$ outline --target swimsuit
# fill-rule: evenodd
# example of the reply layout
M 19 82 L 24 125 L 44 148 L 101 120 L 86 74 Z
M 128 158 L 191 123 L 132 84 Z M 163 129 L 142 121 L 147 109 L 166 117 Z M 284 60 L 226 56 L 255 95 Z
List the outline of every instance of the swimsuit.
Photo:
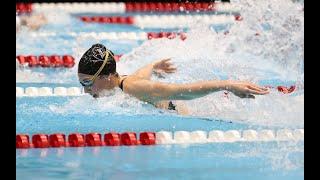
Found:
M 126 78 L 126 74 L 125 76 L 121 81 L 119 87 L 123 92 L 123 82 Z

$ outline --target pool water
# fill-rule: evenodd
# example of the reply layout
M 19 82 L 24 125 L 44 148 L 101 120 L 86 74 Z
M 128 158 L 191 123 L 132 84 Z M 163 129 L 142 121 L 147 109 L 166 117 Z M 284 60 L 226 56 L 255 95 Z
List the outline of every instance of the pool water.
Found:
M 267 30 L 263 40 L 253 39 L 247 34 L 252 33 L 252 22 L 206 26 L 197 24 L 181 29 L 142 29 L 125 25 L 85 24 L 77 19 L 78 14 L 56 13 L 48 25 L 42 27 L 39 32 L 57 32 L 59 36 L 47 37 L 32 37 L 28 31 L 18 32 L 16 41 L 17 45 L 16 54 L 31 54 L 35 55 L 46 54 L 68 54 L 74 56 L 77 62 L 85 50 L 95 43 L 102 43 L 116 54 L 124 54 L 118 65 L 119 74 L 130 74 L 142 66 L 157 59 L 171 57 L 179 71 L 172 75 L 166 75 L 164 79 L 153 77 L 154 80 L 180 83 L 200 80 L 233 78 L 252 81 L 262 85 L 290 85 L 295 84 L 298 88 L 294 93 L 285 95 L 273 90 L 266 96 L 258 96 L 255 100 L 240 99 L 231 94 L 227 100 L 221 91 L 187 103 L 193 113 L 189 116 L 183 116 L 170 112 L 157 109 L 117 90 L 114 95 L 96 100 L 87 95 L 76 97 L 16 97 L 16 133 L 34 134 L 39 133 L 60 133 L 69 134 L 75 132 L 85 133 L 94 132 L 104 133 L 112 131 L 120 132 L 131 131 L 135 132 L 150 131 L 189 131 L 200 130 L 208 132 L 212 130 L 225 130 L 268 129 L 275 130 L 283 128 L 295 129 L 304 127 L 304 88 L 303 55 L 299 54 L 303 36 L 290 31 L 292 38 L 282 37 L 287 43 L 280 56 L 276 48 L 271 48 L 276 40 Z M 32 149 L 16 149 L 16 179 L 219 179 L 304 179 L 304 141 L 292 142 L 276 142 L 249 142 L 139 146 Z M 17 87 L 80 87 L 76 74 L 77 66 L 70 69 L 17 68 Z M 147 32 L 150 31 L 185 31 L 189 33 L 185 41 L 178 40 L 159 39 L 147 41 L 121 40 L 99 40 L 87 38 L 66 36 L 66 32 Z M 277 24 L 280 20 L 268 21 L 275 34 L 284 31 Z M 287 14 L 303 21 L 303 15 L 291 10 Z M 300 7 L 299 4 L 292 3 L 285 6 Z M 231 31 L 228 37 L 222 34 L 227 30 Z M 270 16 L 276 18 L 277 8 Z M 283 6 L 288 1 L 282 0 L 279 6 Z M 275 1 L 268 1 L 272 6 L 274 8 Z M 263 3 L 256 10 L 264 9 Z M 252 47 L 261 47 L 265 50 L 260 53 L 259 48 Z M 243 28 L 241 36 L 238 28 Z M 248 1 L 256 6 L 256 2 Z

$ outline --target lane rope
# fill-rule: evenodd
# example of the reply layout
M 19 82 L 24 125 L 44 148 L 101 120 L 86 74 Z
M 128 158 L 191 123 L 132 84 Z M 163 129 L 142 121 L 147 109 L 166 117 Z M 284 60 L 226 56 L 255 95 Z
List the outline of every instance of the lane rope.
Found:
M 64 36 L 79 38 L 92 38 L 100 40 L 106 39 L 111 40 L 147 40 L 163 38 L 173 39 L 178 37 L 182 40 L 185 40 L 187 36 L 187 33 L 183 32 L 79 32 L 68 32 L 63 34 L 54 32 L 32 32 L 27 35 L 30 37 L 36 38 L 43 37 L 66 37 Z
M 296 129 L 292 130 L 288 129 L 282 129 L 275 131 L 266 129 L 258 131 L 250 129 L 241 131 L 237 130 L 219 131 L 221 130 L 213 130 L 209 132 L 199 130 L 190 132 L 188 131 L 179 131 L 171 132 L 167 131 L 151 132 L 142 132 L 138 133 L 134 132 L 122 132 L 124 133 L 110 132 L 103 134 L 105 135 L 96 132 L 86 133 L 88 134 L 78 133 L 72 133 L 68 135 L 61 133 L 48 134 L 38 133 L 31 136 L 26 134 L 16 134 L 16 148 L 52 148 L 63 147 L 108 146 L 122 146 L 149 145 L 172 144 L 183 144 L 206 143 L 222 143 L 245 142 L 255 142 L 278 141 L 300 141 L 304 140 L 304 129 Z M 137 135 L 137 134 L 139 134 L 139 139 Z
M 115 13 L 138 12 L 155 12 L 159 13 L 178 12 L 228 12 L 232 11 L 236 12 L 239 11 L 239 7 L 236 4 L 227 2 L 217 2 L 213 3 L 203 2 L 188 2 L 172 3 L 156 2 L 158 3 L 150 2 L 131 2 L 126 3 L 120 2 L 92 2 L 84 3 L 86 2 L 75 3 L 71 3 L 65 2 L 67 3 L 16 3 L 16 12 L 24 13 L 27 12 L 43 12 L 55 10 L 56 11 L 62 11 L 70 13 L 88 13 L 92 12 L 99 13 Z
M 80 16 L 79 19 L 84 22 L 87 23 L 113 24 L 133 25 L 142 28 L 155 28 L 159 27 L 164 28 L 176 28 L 189 27 L 195 23 L 201 23 L 210 25 L 225 24 L 235 23 L 237 21 L 241 21 L 242 17 L 238 15 L 207 15 L 209 14 L 203 15 L 198 14 L 196 15 L 147 15 L 125 16 Z
M 26 66 L 34 68 L 34 67 L 53 68 L 70 68 L 74 67 L 75 63 L 75 59 L 73 56 L 69 55 L 62 55 L 64 56 L 58 55 L 38 55 L 40 56 L 32 55 L 17 55 L 16 58 L 16 63 L 18 66 L 26 67 Z M 119 55 L 115 55 L 114 57 L 116 61 L 119 61 L 122 56 L 120 53 Z

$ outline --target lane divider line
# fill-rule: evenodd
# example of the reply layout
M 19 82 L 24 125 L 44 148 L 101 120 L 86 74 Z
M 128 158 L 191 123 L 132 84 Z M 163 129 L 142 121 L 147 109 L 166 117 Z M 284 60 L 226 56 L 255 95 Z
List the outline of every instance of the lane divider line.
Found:
M 136 132 L 122 132 L 124 133 L 111 132 L 105 133 L 102 137 L 102 134 L 95 132 L 85 134 L 79 133 L 70 133 L 68 136 L 62 133 L 47 134 L 39 133 L 31 136 L 26 134 L 16 134 L 16 149 L 27 148 L 53 148 L 62 147 L 109 146 L 125 146 L 148 145 L 173 144 L 183 144 L 206 143 L 222 143 L 245 142 L 255 142 L 278 141 L 304 141 L 304 129 L 296 129 L 292 130 L 288 129 L 280 129 L 276 131 L 267 129 L 258 131 L 250 129 L 242 131 L 236 130 L 221 131 L 219 130 L 213 130 L 209 132 L 199 130 L 190 132 L 188 131 L 179 131 L 171 132 L 167 131 L 151 132 L 139 132 L 139 139 Z
M 142 28 L 154 28 L 158 27 L 165 28 L 174 28 L 189 27 L 195 23 L 201 23 L 210 25 L 217 24 L 227 24 L 234 23 L 242 20 L 241 16 L 237 15 L 137 15 L 135 16 L 80 16 L 79 19 L 84 22 L 87 23 L 113 24 L 120 24 L 133 25 Z
M 16 12 L 20 13 L 41 12 L 52 11 L 52 10 L 68 12 L 69 13 L 88 13 L 92 12 L 99 13 L 115 13 L 138 12 L 154 12 L 161 13 L 176 12 L 180 13 L 185 12 L 228 12 L 232 11 L 235 12 L 239 11 L 237 4 L 226 2 L 182 2 L 178 3 L 162 2 L 129 2 L 125 3 L 121 2 L 89 2 L 71 3 L 65 2 L 67 3 L 16 3 Z

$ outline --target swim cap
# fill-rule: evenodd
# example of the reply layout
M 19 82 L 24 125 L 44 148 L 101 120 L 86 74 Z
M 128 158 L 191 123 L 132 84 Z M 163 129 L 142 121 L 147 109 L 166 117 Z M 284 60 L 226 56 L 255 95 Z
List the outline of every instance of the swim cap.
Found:
M 79 62 L 78 69 L 78 73 L 81 73 L 90 75 L 94 75 L 99 69 L 103 63 L 105 58 L 106 52 L 107 51 L 109 51 L 110 55 L 108 57 L 107 63 L 100 73 L 99 75 L 107 75 L 116 73 L 116 62 L 114 58 L 114 54 L 103 45 L 101 44 L 95 44 L 85 52 L 81 58 Z

